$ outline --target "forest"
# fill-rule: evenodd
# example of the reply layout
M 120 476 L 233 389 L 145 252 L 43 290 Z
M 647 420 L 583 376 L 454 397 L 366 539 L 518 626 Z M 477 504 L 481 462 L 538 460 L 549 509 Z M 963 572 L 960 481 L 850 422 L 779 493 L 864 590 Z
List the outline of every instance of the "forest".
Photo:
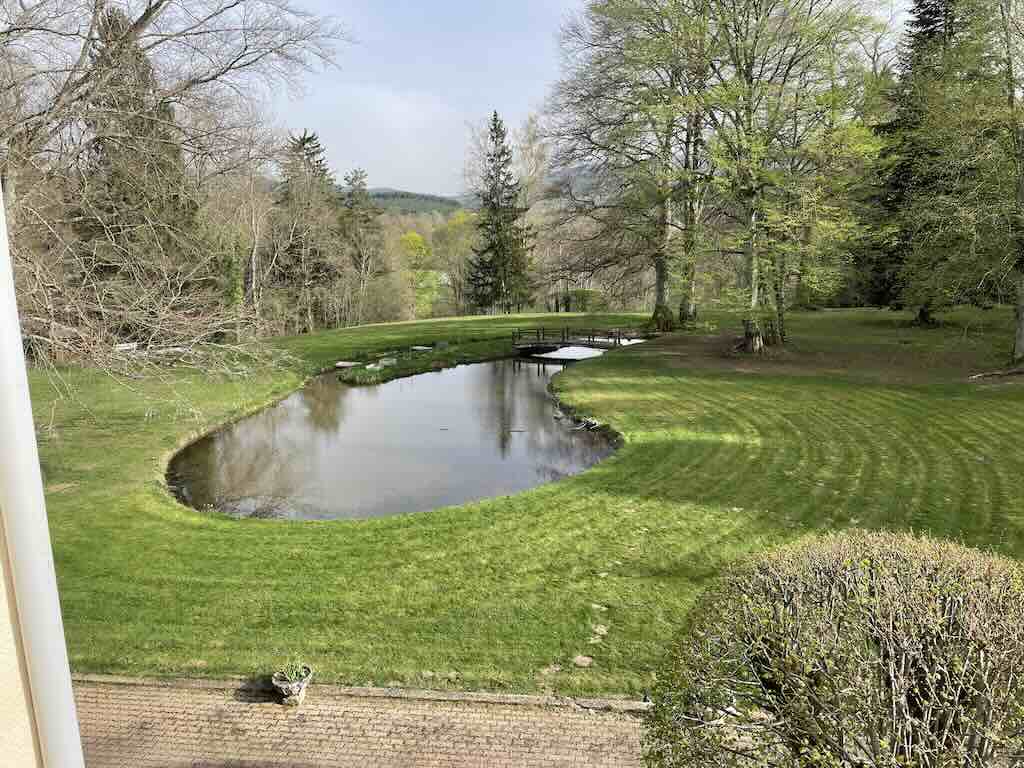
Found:
M 742 348 L 752 353 L 787 341 L 790 309 L 871 306 L 914 309 L 920 325 L 940 323 L 942 311 L 961 305 L 1015 304 L 1019 320 L 1013 360 L 1024 359 L 1024 136 L 1019 106 L 1024 26 L 1015 0 L 914 0 L 906 24 L 894 7 L 849 1 L 589 0 L 561 28 L 562 71 L 544 107 L 510 132 L 498 113 L 470 130 L 465 166 L 467 201 L 373 189 L 364 170 L 332 170 L 315 126 L 290 136 L 277 129 L 263 107 L 265 94 L 315 67 L 334 66 L 347 40 L 344 28 L 281 0 L 164 0 L 119 4 L 44 0 L 30 4 L 4 3 L 0 23 L 2 175 L 28 353 L 38 360 L 100 360 L 125 346 L 175 349 L 385 321 L 523 310 L 644 310 L 661 331 L 698 321 L 702 308 L 731 310 L 742 322 Z

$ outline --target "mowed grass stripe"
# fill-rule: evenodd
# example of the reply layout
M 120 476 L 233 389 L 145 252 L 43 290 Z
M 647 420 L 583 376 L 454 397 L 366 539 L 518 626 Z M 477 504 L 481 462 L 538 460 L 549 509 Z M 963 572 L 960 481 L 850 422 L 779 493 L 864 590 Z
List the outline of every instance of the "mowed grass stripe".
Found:
M 617 352 L 572 368 L 555 381 L 565 402 L 621 431 L 627 444 L 616 456 L 581 476 L 508 498 L 383 520 L 328 523 L 235 521 L 182 508 L 161 487 L 165 457 L 182 439 L 288 392 L 306 375 L 332 361 L 439 339 L 500 339 L 517 325 L 566 323 L 565 317 L 458 320 L 366 328 L 278 342 L 300 357 L 295 367 L 258 372 L 248 380 L 224 381 L 179 371 L 124 387 L 94 372 L 65 370 L 76 397 L 58 399 L 41 374 L 33 378 L 54 543 L 70 650 L 77 671 L 207 676 L 265 673 L 284 656 L 298 654 L 317 666 L 318 679 L 349 683 L 594 693 L 636 693 L 650 685 L 652 669 L 711 581 L 737 557 L 806 534 L 847 526 L 915 528 L 1024 556 L 1024 504 L 1019 494 L 1024 458 L 1018 447 L 1024 424 L 1024 386 L 967 384 L 967 373 L 995 368 L 1010 336 L 1011 314 L 1001 309 L 981 316 L 959 313 L 963 324 L 936 331 L 912 329 L 907 316 L 878 312 L 820 313 L 794 316 L 791 351 L 767 361 L 729 357 L 715 328 Z M 569 319 L 583 327 L 640 321 L 622 316 Z M 591 669 L 575 669 L 570 660 L 581 652 L 596 659 Z M 590 643 L 597 623 L 609 628 L 601 643 Z

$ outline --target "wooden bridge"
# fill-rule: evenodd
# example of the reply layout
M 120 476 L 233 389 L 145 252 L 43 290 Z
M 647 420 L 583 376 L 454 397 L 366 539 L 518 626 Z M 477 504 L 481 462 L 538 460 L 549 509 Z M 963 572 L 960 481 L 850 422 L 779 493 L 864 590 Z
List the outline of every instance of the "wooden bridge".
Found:
M 636 329 L 605 329 L 553 328 L 540 327 L 532 329 L 514 329 L 513 334 L 513 342 L 519 352 L 526 354 L 537 354 L 556 351 L 562 347 L 570 345 L 579 345 L 602 349 L 613 349 L 638 340 L 646 339 L 648 335 Z

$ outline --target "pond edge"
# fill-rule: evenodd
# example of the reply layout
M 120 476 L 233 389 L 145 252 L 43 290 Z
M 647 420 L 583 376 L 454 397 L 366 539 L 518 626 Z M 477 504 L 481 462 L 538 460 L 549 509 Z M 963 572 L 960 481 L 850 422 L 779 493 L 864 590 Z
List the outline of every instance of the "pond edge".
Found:
M 227 428 L 261 412 L 277 405 L 301 390 L 319 377 L 342 372 L 331 365 L 312 372 L 301 378 L 298 385 L 281 394 L 275 394 L 250 406 L 213 425 L 192 430 L 177 441 L 175 447 L 161 454 L 157 461 L 157 481 L 161 494 L 171 501 L 177 509 L 205 518 L 213 517 L 231 521 L 241 520 L 219 510 L 201 510 L 184 503 L 177 496 L 170 485 L 169 476 L 171 464 L 176 456 L 193 445 Z M 387 383 L 434 372 L 501 360 L 518 359 L 518 355 L 513 351 L 471 357 L 439 368 L 434 366 L 438 359 L 424 356 L 422 365 L 375 383 L 359 384 L 348 383 L 354 387 L 380 386 Z M 557 407 L 576 425 L 585 423 L 585 418 L 579 407 L 564 401 L 554 389 L 554 381 L 561 372 L 554 375 L 548 384 L 547 393 Z M 611 459 L 626 443 L 626 438 L 609 424 L 601 424 L 593 430 L 607 439 L 613 453 L 597 463 L 595 467 Z M 325 522 L 362 522 L 359 520 L 322 521 Z M 295 374 L 299 375 L 299 371 L 287 371 Z

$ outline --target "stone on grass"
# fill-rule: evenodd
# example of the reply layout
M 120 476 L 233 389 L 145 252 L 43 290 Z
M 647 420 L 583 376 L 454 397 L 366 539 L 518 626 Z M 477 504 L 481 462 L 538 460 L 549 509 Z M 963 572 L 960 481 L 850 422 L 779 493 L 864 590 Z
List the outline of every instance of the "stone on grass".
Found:
M 548 676 L 556 674 L 562 671 L 562 667 L 557 664 L 553 664 L 541 670 L 541 675 Z
M 593 658 L 588 656 L 582 655 L 577 655 L 573 660 L 574 665 L 579 668 L 588 668 L 592 666 L 594 662 Z
M 335 369 L 343 370 L 355 368 L 360 367 L 361 364 L 357 362 L 345 361 L 338 361 L 335 365 Z

